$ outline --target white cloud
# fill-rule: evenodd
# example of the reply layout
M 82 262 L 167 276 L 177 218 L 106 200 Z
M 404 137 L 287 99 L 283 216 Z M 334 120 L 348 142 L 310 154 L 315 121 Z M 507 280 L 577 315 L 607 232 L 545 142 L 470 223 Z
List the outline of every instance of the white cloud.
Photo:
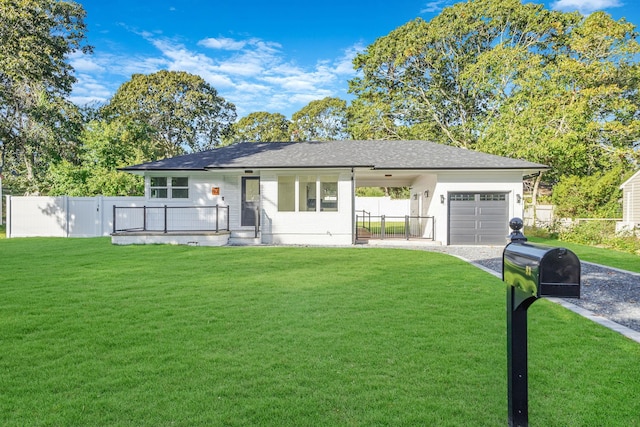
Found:
M 350 76 L 355 75 L 355 71 L 353 65 L 353 61 L 357 54 L 362 52 L 367 48 L 360 43 L 357 43 L 350 47 L 345 50 L 343 56 L 337 59 L 334 65 L 336 74 Z
M 427 2 L 424 7 L 420 10 L 420 14 L 429 13 L 433 13 L 441 11 L 447 4 L 448 3 L 444 0 L 437 0 L 435 1 Z
M 114 89 L 99 81 L 89 74 L 81 73 L 75 76 L 77 80 L 73 88 L 73 93 L 71 97 L 71 101 L 78 105 L 84 105 L 94 103 L 105 103 L 112 95 Z
M 277 109 L 288 112 L 292 109 L 297 110 L 312 100 L 319 99 L 329 96 L 338 96 L 337 90 L 333 88 L 336 83 L 338 74 L 343 76 L 354 72 L 350 62 L 361 46 L 356 45 L 346 50 L 343 56 L 335 60 L 325 60 L 317 62 L 314 66 L 305 68 L 286 60 L 280 44 L 253 38 L 245 40 L 239 40 L 222 38 L 201 40 L 197 45 L 212 48 L 232 53 L 211 56 L 193 51 L 181 44 L 165 39 L 148 39 L 169 60 L 168 69 L 183 70 L 201 76 L 219 90 L 222 96 L 237 105 L 239 116 L 254 111 L 263 111 Z
M 128 80 L 133 74 L 147 74 L 155 72 L 168 67 L 168 61 L 164 58 L 149 57 L 137 55 L 131 56 L 120 56 L 108 55 L 109 61 L 109 66 L 108 71 L 109 73 L 124 77 Z
M 198 42 L 198 45 L 213 49 L 228 50 L 240 50 L 246 45 L 247 41 L 240 41 L 229 38 L 221 37 L 219 38 L 210 38 L 204 39 Z
M 149 74 L 164 69 L 189 72 L 200 76 L 213 86 L 228 101 L 236 105 L 238 117 L 257 111 L 279 112 L 288 117 L 312 101 L 329 96 L 346 98 L 347 78 L 356 75 L 351 63 L 356 54 L 365 48 L 359 43 L 344 49 L 339 57 L 319 60 L 314 64 L 299 64 L 288 57 L 280 44 L 256 38 L 236 39 L 221 37 L 204 39 L 191 46 L 179 41 L 165 37 L 158 33 L 129 31 L 147 40 L 157 50 L 157 54 L 97 54 L 89 57 L 77 56 L 72 58 L 78 73 L 78 82 L 74 87 L 73 98 L 76 103 L 106 102 L 120 85 L 129 80 L 132 74 Z
M 69 57 L 69 62 L 76 72 L 100 72 L 104 71 L 104 67 L 102 65 L 95 61 L 94 57 L 80 52 L 76 52 Z
M 583 14 L 588 14 L 594 11 L 623 6 L 619 0 L 557 0 L 551 4 L 551 9 L 566 11 L 578 11 Z

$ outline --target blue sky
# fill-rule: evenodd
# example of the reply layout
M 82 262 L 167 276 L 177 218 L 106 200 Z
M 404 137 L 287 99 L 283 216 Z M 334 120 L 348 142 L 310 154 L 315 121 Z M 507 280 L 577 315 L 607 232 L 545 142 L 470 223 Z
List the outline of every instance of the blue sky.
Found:
M 349 99 L 347 81 L 356 75 L 351 62 L 355 54 L 394 29 L 418 17 L 429 20 L 455 0 L 374 0 L 309 2 L 285 0 L 260 1 L 248 0 L 233 2 L 226 0 L 77 0 L 87 12 L 88 41 L 94 48 L 94 55 L 76 55 L 70 58 L 78 79 L 72 94 L 72 100 L 79 104 L 107 101 L 121 84 L 129 80 L 134 73 L 148 74 L 164 69 L 187 72 L 201 76 L 213 86 L 223 98 L 236 105 L 239 118 L 257 110 L 284 114 L 288 118 L 311 101 L 329 96 Z M 578 10 L 586 14 L 603 9 L 616 19 L 625 18 L 636 25 L 640 25 L 640 6 L 636 0 L 552 0 L 544 2 L 547 7 L 565 11 Z

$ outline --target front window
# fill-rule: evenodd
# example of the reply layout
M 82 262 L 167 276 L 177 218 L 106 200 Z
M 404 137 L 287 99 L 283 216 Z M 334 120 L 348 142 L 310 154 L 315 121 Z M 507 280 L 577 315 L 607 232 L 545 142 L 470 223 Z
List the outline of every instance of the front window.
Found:
M 171 177 L 171 198 L 176 199 L 180 198 L 181 199 L 189 199 L 189 192 L 188 177 Z
M 338 192 L 338 188 L 337 177 L 324 176 L 320 178 L 321 209 L 321 211 L 337 211 Z
M 291 212 L 295 211 L 295 190 L 296 176 L 278 176 L 278 211 L 285 212 Z
M 299 211 L 316 211 L 316 176 L 299 176 Z
M 283 212 L 315 212 L 319 211 L 326 212 L 333 212 L 338 211 L 338 176 L 326 176 L 304 175 L 302 176 L 278 176 L 278 211 Z
M 150 197 L 160 199 L 189 199 L 189 183 L 187 177 L 150 177 Z

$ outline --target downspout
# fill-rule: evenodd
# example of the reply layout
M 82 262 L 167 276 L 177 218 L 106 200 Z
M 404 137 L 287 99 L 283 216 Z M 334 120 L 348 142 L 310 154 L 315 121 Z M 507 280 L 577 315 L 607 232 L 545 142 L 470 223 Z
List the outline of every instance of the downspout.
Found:
M 351 189 L 352 213 L 351 217 L 352 225 L 352 244 L 355 245 L 356 243 L 356 235 L 355 212 L 355 182 L 354 169 L 352 166 L 351 171 Z

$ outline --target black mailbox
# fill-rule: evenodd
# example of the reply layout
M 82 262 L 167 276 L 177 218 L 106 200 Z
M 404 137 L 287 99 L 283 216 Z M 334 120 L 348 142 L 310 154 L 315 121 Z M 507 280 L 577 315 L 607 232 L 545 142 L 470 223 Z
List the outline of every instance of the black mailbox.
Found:
M 526 238 L 520 231 L 524 225 L 520 218 L 513 218 L 509 225 L 513 231 L 510 236 L 511 243 L 507 244 L 503 252 L 503 281 L 507 283 L 507 327 L 508 387 L 508 408 L 509 426 L 528 426 L 528 377 L 527 354 L 527 308 L 540 297 L 580 298 L 580 263 L 578 257 L 568 249 L 528 243 Z
M 507 284 L 515 287 L 534 297 L 547 297 L 580 298 L 580 262 L 577 256 L 571 251 L 565 248 L 553 247 L 525 242 L 517 242 L 506 245 L 503 254 L 503 279 Z

